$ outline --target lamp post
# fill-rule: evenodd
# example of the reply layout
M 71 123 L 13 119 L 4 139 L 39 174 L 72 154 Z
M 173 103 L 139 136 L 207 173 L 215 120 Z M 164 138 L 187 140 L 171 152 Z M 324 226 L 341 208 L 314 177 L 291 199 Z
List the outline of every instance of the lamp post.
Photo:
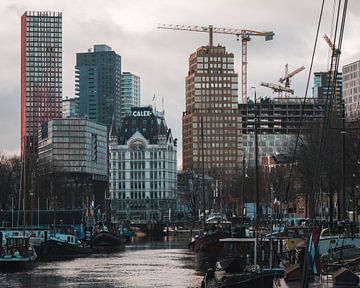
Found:
M 259 227 L 261 219 L 261 214 L 262 214 L 260 202 L 258 174 L 258 121 L 258 113 L 257 102 L 256 87 L 252 87 L 250 88 L 254 90 L 254 111 L 255 115 L 254 122 L 254 141 L 255 147 L 254 151 L 255 165 L 255 189 L 256 209 L 256 226 Z
M 31 190 L 29 194 L 30 196 L 30 223 L 32 229 L 33 223 L 33 196 L 34 194 L 32 190 Z

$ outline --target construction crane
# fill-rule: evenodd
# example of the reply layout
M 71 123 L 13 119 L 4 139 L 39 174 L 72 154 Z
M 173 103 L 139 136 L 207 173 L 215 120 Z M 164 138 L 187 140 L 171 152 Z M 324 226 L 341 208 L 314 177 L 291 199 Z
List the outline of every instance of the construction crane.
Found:
M 214 27 L 210 24 L 208 27 L 204 26 L 176 25 L 170 24 L 159 24 L 157 28 L 163 29 L 178 30 L 182 31 L 205 32 L 209 33 L 209 45 L 212 46 L 213 44 L 213 33 L 235 35 L 239 41 L 240 36 L 241 37 L 242 47 L 242 103 L 246 103 L 247 101 L 247 42 L 250 41 L 252 36 L 261 36 L 265 37 L 265 41 L 272 40 L 275 34 L 271 31 L 267 32 L 261 32 L 252 30 L 242 29 L 222 28 Z
M 295 75 L 304 70 L 305 68 L 306 67 L 302 66 L 289 73 L 288 64 L 286 64 L 285 67 L 285 73 L 284 77 L 280 78 L 279 81 L 280 83 L 284 83 L 285 81 L 285 87 L 290 88 L 290 78 L 291 78 Z
M 337 58 L 340 53 L 340 52 L 336 47 L 335 45 L 327 35 L 328 34 L 324 34 L 324 39 L 329 46 L 331 50 L 332 54 L 331 58 L 332 58 L 331 64 L 332 62 L 332 67 L 330 67 L 330 71 L 335 71 L 336 67 L 336 62 Z
M 329 83 L 335 83 L 332 85 L 335 85 L 334 89 L 333 104 L 333 110 L 336 114 L 337 113 L 338 107 L 337 98 L 338 98 L 336 86 L 337 84 L 337 71 L 336 67 L 337 59 L 340 55 L 340 51 L 326 34 L 324 34 L 324 39 L 329 46 L 331 50 L 331 59 Z
M 261 82 L 261 84 L 260 85 L 271 89 L 279 94 L 285 92 L 286 95 L 293 94 L 294 94 L 294 90 L 293 90 L 288 87 L 283 86 L 278 84 L 269 83 L 265 82 Z

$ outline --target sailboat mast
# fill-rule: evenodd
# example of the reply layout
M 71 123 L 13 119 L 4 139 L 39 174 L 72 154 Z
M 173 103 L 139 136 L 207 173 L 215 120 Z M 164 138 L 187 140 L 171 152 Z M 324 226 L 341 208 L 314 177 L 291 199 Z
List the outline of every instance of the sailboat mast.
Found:
M 258 130 L 257 132 L 258 124 L 258 112 L 256 94 L 256 89 L 255 92 L 255 102 L 254 100 L 255 106 L 255 123 L 254 127 L 255 141 L 254 140 L 255 148 L 254 150 L 255 154 L 255 183 L 256 211 L 256 226 L 259 228 L 261 216 L 260 218 L 261 212 L 259 190 L 259 186 L 258 167 Z
M 245 212 L 244 214 L 245 201 L 244 196 L 245 198 L 245 182 L 246 178 L 245 163 L 245 153 L 243 154 L 242 167 L 242 172 L 243 170 L 242 179 L 242 187 L 241 204 L 241 209 L 240 213 L 242 221 L 245 219 L 243 219 Z
M 23 194 L 23 227 L 25 230 L 26 222 L 26 169 L 27 169 L 26 165 L 27 159 L 26 152 L 24 149 L 23 169 Z
M 341 204 L 339 207 L 338 215 L 341 217 L 339 220 L 344 220 L 346 216 L 345 197 L 346 191 L 345 193 L 346 187 L 346 182 L 345 178 L 346 168 L 345 150 L 346 148 L 345 143 L 346 145 L 346 140 L 345 135 L 346 137 L 345 124 L 345 110 L 344 103 L 341 103 L 341 117 L 342 121 L 341 138 L 341 158 L 342 164 L 341 175 L 342 181 L 341 179 L 342 189 L 342 194 L 340 198 L 341 200 Z
M 16 227 L 19 227 L 20 217 L 20 212 L 22 195 L 23 187 L 23 177 L 24 177 L 23 173 L 24 157 L 25 150 L 24 148 L 21 155 L 20 170 L 20 184 L 18 196 L 17 213 L 17 218 Z
M 205 200 L 205 175 L 204 168 L 205 170 L 204 161 L 204 141 L 203 122 L 203 117 L 201 117 L 201 145 L 202 163 L 202 188 L 203 206 L 203 228 L 205 232 L 206 223 L 205 214 L 206 207 Z

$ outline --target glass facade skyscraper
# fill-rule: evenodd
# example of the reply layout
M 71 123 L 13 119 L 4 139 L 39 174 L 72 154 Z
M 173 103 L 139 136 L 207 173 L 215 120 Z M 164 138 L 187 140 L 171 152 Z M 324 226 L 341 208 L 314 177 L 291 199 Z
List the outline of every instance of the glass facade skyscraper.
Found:
M 328 94 L 331 95 L 332 93 L 332 88 L 329 82 L 330 74 L 329 72 L 315 72 L 314 75 L 313 98 L 318 99 L 320 104 L 324 104 L 326 103 L 326 99 Z M 343 99 L 342 90 L 342 73 L 338 71 L 336 78 L 336 93 L 335 97 L 336 101 L 336 107 L 334 102 L 333 111 L 338 111 L 338 112 L 342 111 L 342 104 L 341 104 Z
M 133 74 L 129 72 L 123 72 L 121 78 L 121 117 L 122 119 L 130 113 L 132 107 L 138 107 L 141 105 L 140 102 L 141 93 L 140 92 L 140 77 Z
M 58 12 L 38 12 L 26 11 L 21 18 L 21 150 L 25 149 L 30 152 L 37 152 L 38 129 L 39 125 L 51 119 L 61 117 L 62 105 L 61 107 L 62 91 L 62 13 Z
M 76 53 L 76 95 L 80 97 L 80 116 L 93 120 L 105 125 L 110 128 L 114 117 L 114 124 L 117 129 L 120 125 L 120 101 L 121 57 L 117 54 L 107 45 L 94 45 L 94 48 L 85 53 Z

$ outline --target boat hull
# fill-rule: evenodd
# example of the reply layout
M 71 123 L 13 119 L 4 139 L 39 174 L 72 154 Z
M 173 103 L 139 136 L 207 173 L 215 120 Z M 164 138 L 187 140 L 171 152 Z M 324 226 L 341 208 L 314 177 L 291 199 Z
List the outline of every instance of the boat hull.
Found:
M 79 246 L 68 243 L 52 240 L 47 240 L 38 247 L 36 249 L 38 256 L 39 260 L 68 260 L 80 257 L 84 257 L 91 254 L 91 246 Z
M 194 251 L 195 252 L 199 252 L 212 253 L 221 254 L 223 251 L 223 246 L 219 244 L 219 239 L 230 237 L 231 237 L 231 233 L 221 232 L 220 233 L 210 234 L 212 235 L 207 235 L 203 237 L 195 239 L 195 241 L 191 242 L 189 245 L 190 249 Z
M 110 252 L 118 250 L 120 250 L 124 247 L 125 239 L 124 237 L 119 235 L 115 235 L 109 232 L 105 231 L 101 231 L 93 236 L 92 243 L 92 248 L 94 252 Z
M 0 271 L 12 272 L 16 272 L 21 271 L 32 268 L 35 262 L 36 257 L 34 256 L 30 256 L 32 257 L 18 258 L 0 258 Z
M 203 280 L 201 287 L 212 288 L 218 287 L 225 288 L 252 288 L 256 287 L 271 288 L 273 287 L 274 275 L 270 274 L 250 273 L 222 274 L 224 275 L 217 280 L 216 272 L 210 269 L 206 274 Z

